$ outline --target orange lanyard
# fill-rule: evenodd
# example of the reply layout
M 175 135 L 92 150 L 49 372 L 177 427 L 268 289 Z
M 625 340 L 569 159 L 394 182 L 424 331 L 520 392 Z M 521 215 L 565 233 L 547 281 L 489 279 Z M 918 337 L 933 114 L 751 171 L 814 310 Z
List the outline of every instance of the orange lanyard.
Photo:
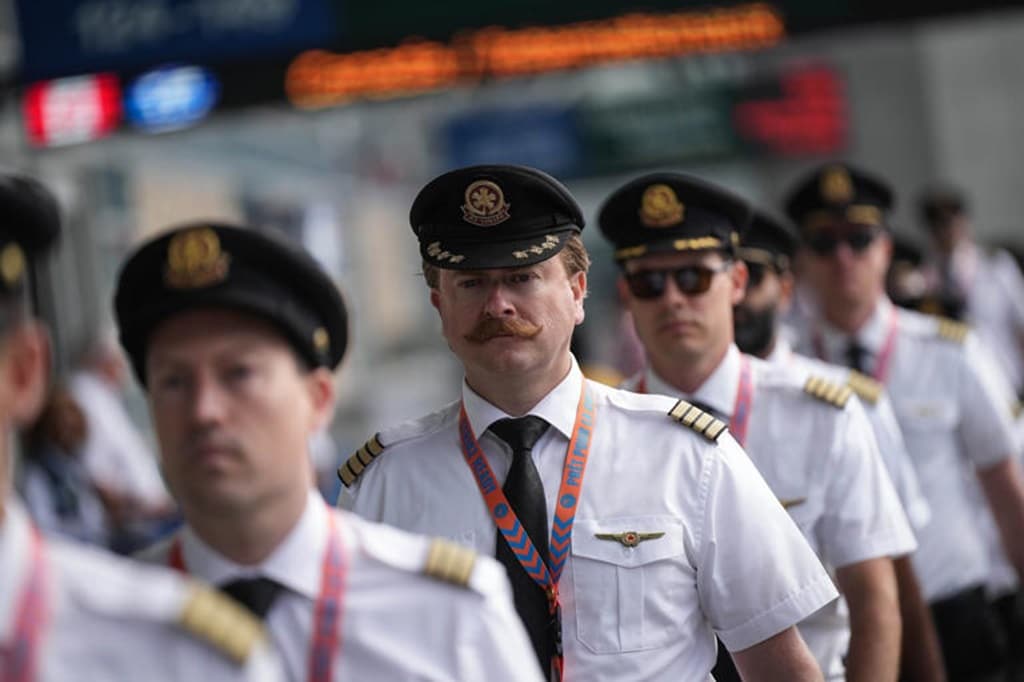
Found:
M 493 520 L 526 572 L 547 594 L 550 609 L 560 630 L 561 624 L 558 584 L 571 544 L 572 529 L 582 489 L 584 474 L 596 421 L 596 412 L 592 394 L 584 382 L 579 400 L 574 426 L 564 464 L 549 544 L 550 567 L 546 564 L 510 506 L 474 434 L 463 403 L 460 410 L 459 423 L 460 444 L 467 464 L 472 472 Z M 555 654 L 552 663 L 557 679 L 563 679 L 563 654 L 560 643 L 560 634 L 556 634 Z

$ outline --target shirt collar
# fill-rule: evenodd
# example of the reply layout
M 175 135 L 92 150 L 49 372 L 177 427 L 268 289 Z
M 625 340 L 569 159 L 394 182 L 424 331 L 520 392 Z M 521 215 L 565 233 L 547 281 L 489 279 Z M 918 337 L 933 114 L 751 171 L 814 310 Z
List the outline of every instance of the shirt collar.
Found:
M 741 354 L 735 344 L 731 344 L 722 360 L 712 373 L 694 393 L 687 395 L 657 376 L 652 369 L 647 368 L 647 392 L 673 396 L 681 396 L 699 401 L 727 416 L 731 416 L 739 383 Z
M 228 559 L 206 544 L 186 525 L 181 534 L 183 557 L 189 572 L 213 585 L 221 585 L 234 579 L 261 576 L 274 580 L 291 590 L 313 600 L 319 596 L 321 577 L 321 559 L 326 548 L 329 510 L 316 491 L 310 490 L 305 508 L 298 522 L 283 540 L 264 561 L 255 566 L 241 565 Z
M 769 364 L 778 365 L 783 365 L 789 362 L 793 354 L 792 345 L 788 338 L 782 334 L 778 334 L 773 349 L 765 359 Z
M 544 419 L 567 438 L 571 438 L 575 423 L 576 413 L 583 381 L 583 375 L 574 357 L 570 356 L 572 360 L 569 372 L 561 382 L 527 413 Z M 464 379 L 462 393 L 463 403 L 473 432 L 478 438 L 493 422 L 511 416 L 493 405 L 470 388 Z
M 884 295 L 879 301 L 871 315 L 855 334 L 851 335 L 834 327 L 822 319 L 820 323 L 820 328 L 826 353 L 826 359 L 839 359 L 840 364 L 845 364 L 844 360 L 846 349 L 851 341 L 855 339 L 858 343 L 874 355 L 878 354 L 885 342 L 888 334 L 890 316 L 894 313 L 893 304 Z

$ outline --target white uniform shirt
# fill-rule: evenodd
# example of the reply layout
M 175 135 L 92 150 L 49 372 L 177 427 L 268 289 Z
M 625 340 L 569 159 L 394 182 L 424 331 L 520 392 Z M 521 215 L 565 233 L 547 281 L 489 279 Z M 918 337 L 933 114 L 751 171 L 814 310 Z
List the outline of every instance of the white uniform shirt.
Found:
M 306 682 L 315 603 L 320 592 L 322 560 L 328 541 L 328 514 L 336 514 L 348 565 L 342 610 L 340 648 L 334 667 L 334 680 L 446 681 L 483 680 L 535 682 L 541 678 L 534 653 L 513 606 L 504 568 L 488 557 L 478 557 L 467 588 L 423 575 L 430 539 L 367 522 L 350 514 L 329 508 L 312 490 L 302 517 L 282 543 L 258 566 L 240 566 L 217 553 L 186 527 L 179 534 L 184 563 L 189 573 L 213 585 L 258 575 L 275 580 L 287 588 L 272 604 L 265 622 L 291 682 Z M 167 564 L 169 542 L 146 552 L 146 559 Z
M 276 682 L 283 679 L 278 662 L 264 640 L 259 641 L 244 663 L 237 663 L 218 648 L 178 624 L 189 600 L 200 587 L 169 570 L 162 570 L 121 559 L 92 548 L 49 538 L 45 543 L 46 585 L 48 612 L 38 646 L 38 682 L 60 682 L 134 680 L 158 682 L 210 680 L 248 682 Z M 40 570 L 32 561 L 32 529 L 25 511 L 13 500 L 8 499 L 6 517 L 0 525 L 0 648 L 9 648 L 17 628 L 17 606 L 30 572 Z M 240 618 L 251 621 L 246 613 Z
M 969 322 L 987 348 L 992 351 L 998 364 L 1015 390 L 1024 389 L 1024 352 L 1021 345 L 1021 338 L 1024 333 L 1024 279 L 1016 262 L 1010 254 L 1002 249 L 984 250 L 971 243 L 964 243 L 955 250 L 952 260 L 953 275 L 966 295 L 965 321 Z
M 861 400 L 862 405 L 870 423 L 882 458 L 905 511 L 914 529 L 924 528 L 931 519 L 930 507 L 920 488 L 915 469 L 905 444 L 888 392 L 883 388 L 876 401 Z M 841 365 L 827 363 L 822 360 L 793 352 L 790 342 L 780 336 L 766 361 L 773 364 L 782 364 L 797 367 L 811 375 L 846 385 L 854 371 Z
M 89 372 L 81 371 L 72 374 L 68 386 L 86 417 L 88 429 L 82 451 L 83 462 L 93 480 L 109 487 L 121 494 L 128 494 L 155 507 L 168 504 L 170 499 L 161 477 L 154 451 L 129 416 L 119 394 L 101 378 Z
M 830 570 L 870 559 L 910 554 L 917 544 L 879 454 L 870 426 L 858 400 L 852 396 L 842 409 L 805 393 L 806 372 L 770 364 L 750 357 L 753 387 L 745 449 L 773 492 L 780 498 L 814 550 Z M 842 658 L 847 651 L 850 634 L 848 612 L 839 599 L 800 622 L 799 630 L 828 679 L 843 679 Z M 732 345 L 720 365 L 691 397 L 730 417 L 740 381 L 741 353 Z M 645 378 L 647 391 L 678 396 L 680 392 L 647 369 Z
M 566 674 L 569 678 L 591 682 L 630 680 L 660 681 L 707 680 L 716 657 L 715 633 L 731 651 L 750 647 L 791 626 L 836 598 L 836 590 L 822 566 L 736 442 L 726 432 L 714 444 L 666 415 L 676 402 L 664 396 L 642 396 L 587 381 L 595 399 L 596 420 L 568 557 L 560 581 Z M 457 432 L 459 407 L 457 401 L 436 413 L 379 434 L 385 449 L 350 488 L 343 488 L 338 504 L 362 515 L 414 531 L 445 535 L 485 554 L 495 552 L 496 528 L 462 453 Z M 567 377 L 529 412 L 551 423 L 531 453 L 543 482 L 551 520 L 584 377 L 575 363 Z M 504 481 L 511 462 L 511 449 L 485 429 L 507 415 L 464 386 L 462 391 L 469 420 L 498 481 Z M 665 533 L 630 548 L 595 535 L 630 531 Z
M 857 334 L 858 342 L 869 350 L 868 369 L 872 371 L 886 340 L 892 314 L 896 314 L 897 333 L 884 382 L 888 390 L 922 489 L 931 506 L 933 520 L 918 533 L 919 548 L 912 559 L 926 600 L 934 601 L 985 583 L 989 570 L 986 548 L 978 530 L 977 515 L 964 480 L 976 469 L 985 469 L 1017 454 L 1017 447 L 1003 391 L 994 383 L 983 350 L 972 332 L 961 342 L 940 335 L 940 319 L 901 309 L 897 312 L 888 299 L 882 299 L 871 317 Z M 832 362 L 840 361 L 850 340 L 847 335 L 819 320 L 803 330 L 798 349 Z

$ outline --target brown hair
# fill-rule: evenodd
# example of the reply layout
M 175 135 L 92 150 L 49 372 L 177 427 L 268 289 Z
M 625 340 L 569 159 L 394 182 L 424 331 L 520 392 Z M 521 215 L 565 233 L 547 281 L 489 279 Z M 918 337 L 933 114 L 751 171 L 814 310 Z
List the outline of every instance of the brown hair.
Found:
M 591 260 L 586 248 L 579 234 L 572 234 L 567 240 L 563 249 L 558 253 L 565 266 L 568 275 L 571 276 L 579 272 L 587 272 L 591 264 Z M 439 288 L 440 278 L 440 268 L 424 261 L 422 265 L 422 272 L 428 286 L 433 289 Z

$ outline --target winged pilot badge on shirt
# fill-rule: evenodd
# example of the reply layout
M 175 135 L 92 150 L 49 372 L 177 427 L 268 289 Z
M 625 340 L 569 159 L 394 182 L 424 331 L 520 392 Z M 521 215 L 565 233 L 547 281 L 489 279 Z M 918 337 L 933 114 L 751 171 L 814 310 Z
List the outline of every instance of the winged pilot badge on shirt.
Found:
M 627 531 L 619 533 L 595 533 L 595 538 L 603 540 L 616 541 L 629 548 L 635 547 L 640 543 L 644 541 L 656 539 L 665 535 L 665 532 L 647 532 Z

